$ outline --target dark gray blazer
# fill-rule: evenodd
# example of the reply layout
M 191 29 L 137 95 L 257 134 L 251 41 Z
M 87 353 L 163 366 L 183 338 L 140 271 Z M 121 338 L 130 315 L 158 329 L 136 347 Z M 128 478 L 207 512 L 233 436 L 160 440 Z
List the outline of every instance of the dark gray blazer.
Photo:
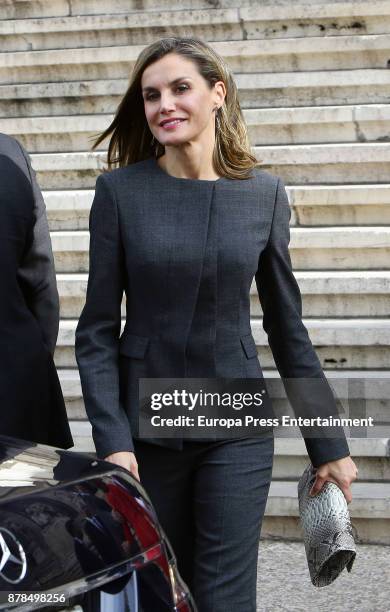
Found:
M 0 275 L 1 279 L 0 298 L 0 434 L 67 448 L 73 445 L 60 384 L 53 359 L 59 324 L 59 302 L 51 243 L 44 202 L 28 154 L 16 140 L 0 133 Z
M 248 180 L 232 180 L 224 177 L 214 181 L 176 178 L 166 174 L 153 158 L 98 176 L 90 218 L 90 265 L 87 298 L 76 332 L 76 352 L 86 409 L 93 428 L 93 435 L 98 455 L 104 457 L 116 451 L 133 450 L 132 436 L 138 437 L 138 378 L 222 377 L 231 378 L 261 377 L 262 373 L 250 324 L 250 287 L 255 277 L 264 316 L 263 323 L 277 367 L 283 378 L 317 377 L 326 380 L 302 319 L 301 295 L 292 271 L 288 248 L 290 209 L 284 185 L 281 179 L 257 168 Z M 320 440 L 304 438 L 313 466 L 350 455 L 343 432 L 339 439 Z M 127 297 L 126 326 L 120 338 L 122 291 Z M 154 443 L 177 448 L 182 448 L 182 439 L 158 439 Z
M 23 255 L 18 262 L 18 278 L 24 292 L 24 297 L 40 326 L 41 332 L 47 346 L 52 354 L 54 354 L 59 328 L 59 300 L 52 249 L 45 204 L 28 154 L 19 142 L 5 134 L 0 134 L 0 155 L 10 163 L 14 163 L 21 173 L 26 176 L 32 190 L 32 199 L 29 211 L 30 217 L 29 239 L 24 248 Z M 8 210 L 14 209 L 17 213 L 17 202 L 8 202 Z

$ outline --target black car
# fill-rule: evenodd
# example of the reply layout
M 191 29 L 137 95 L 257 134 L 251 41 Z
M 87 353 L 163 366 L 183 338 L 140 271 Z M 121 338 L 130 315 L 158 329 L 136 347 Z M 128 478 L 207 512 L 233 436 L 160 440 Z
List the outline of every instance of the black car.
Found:
M 102 602 L 105 593 L 124 594 L 131 580 L 136 586 L 133 601 L 123 609 L 132 612 L 196 612 L 196 607 L 187 587 L 180 577 L 171 547 L 159 523 L 151 502 L 141 484 L 125 469 L 84 454 L 56 449 L 6 437 L 0 437 L 0 610 L 58 610 L 79 604 L 85 612 L 104 612 Z

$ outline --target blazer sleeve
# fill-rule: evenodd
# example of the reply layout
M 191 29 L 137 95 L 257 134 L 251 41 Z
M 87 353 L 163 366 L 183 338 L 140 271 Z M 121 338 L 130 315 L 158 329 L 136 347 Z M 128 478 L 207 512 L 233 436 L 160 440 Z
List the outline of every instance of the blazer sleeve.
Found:
M 282 379 L 288 397 L 295 414 L 307 417 L 337 415 L 337 404 L 302 320 L 302 301 L 299 287 L 293 273 L 289 251 L 290 233 L 289 225 L 291 214 L 288 198 L 282 179 L 278 178 L 272 223 L 268 242 L 260 256 L 255 280 L 263 313 L 263 324 L 275 362 Z M 332 430 L 331 437 L 326 438 L 326 431 L 321 431 L 321 437 L 304 437 L 305 428 L 301 428 L 308 454 L 314 467 L 330 461 L 348 456 L 350 452 L 343 429 L 340 427 Z
M 18 277 L 28 306 L 34 315 L 40 327 L 44 342 L 53 356 L 59 330 L 59 298 L 57 289 L 56 276 L 49 229 L 46 213 L 46 207 L 29 156 L 22 146 L 18 143 L 26 163 L 32 187 L 34 200 L 33 225 L 29 243 L 18 269 Z
M 121 303 L 124 287 L 124 259 L 120 233 L 118 211 L 112 185 L 104 174 L 97 178 L 95 194 L 90 213 L 89 227 L 90 231 L 89 272 L 86 300 L 76 331 L 76 357 L 79 369 L 86 411 L 92 426 L 92 433 L 98 457 L 104 458 L 114 452 L 134 450 L 128 418 L 120 399 L 119 382 L 119 339 L 121 324 Z

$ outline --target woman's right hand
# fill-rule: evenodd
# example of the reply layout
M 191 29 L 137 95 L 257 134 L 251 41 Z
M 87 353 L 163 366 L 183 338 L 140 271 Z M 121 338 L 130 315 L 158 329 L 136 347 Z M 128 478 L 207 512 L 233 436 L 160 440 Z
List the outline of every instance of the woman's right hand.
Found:
M 140 481 L 138 470 L 138 464 L 134 453 L 127 451 L 122 451 L 109 454 L 104 460 L 120 466 L 130 471 L 135 478 Z

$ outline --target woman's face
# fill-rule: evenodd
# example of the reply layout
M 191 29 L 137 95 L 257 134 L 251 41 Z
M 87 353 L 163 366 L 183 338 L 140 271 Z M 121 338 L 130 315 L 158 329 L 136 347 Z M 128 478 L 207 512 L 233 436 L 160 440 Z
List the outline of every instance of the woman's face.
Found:
M 213 137 L 215 128 L 215 108 L 222 105 L 226 91 L 223 81 L 218 81 L 211 90 L 208 83 L 199 72 L 197 66 L 193 61 L 174 53 L 170 53 L 146 68 L 143 73 L 141 83 L 146 118 L 150 129 L 155 138 L 164 146 L 178 146 L 187 142 L 206 138 Z

